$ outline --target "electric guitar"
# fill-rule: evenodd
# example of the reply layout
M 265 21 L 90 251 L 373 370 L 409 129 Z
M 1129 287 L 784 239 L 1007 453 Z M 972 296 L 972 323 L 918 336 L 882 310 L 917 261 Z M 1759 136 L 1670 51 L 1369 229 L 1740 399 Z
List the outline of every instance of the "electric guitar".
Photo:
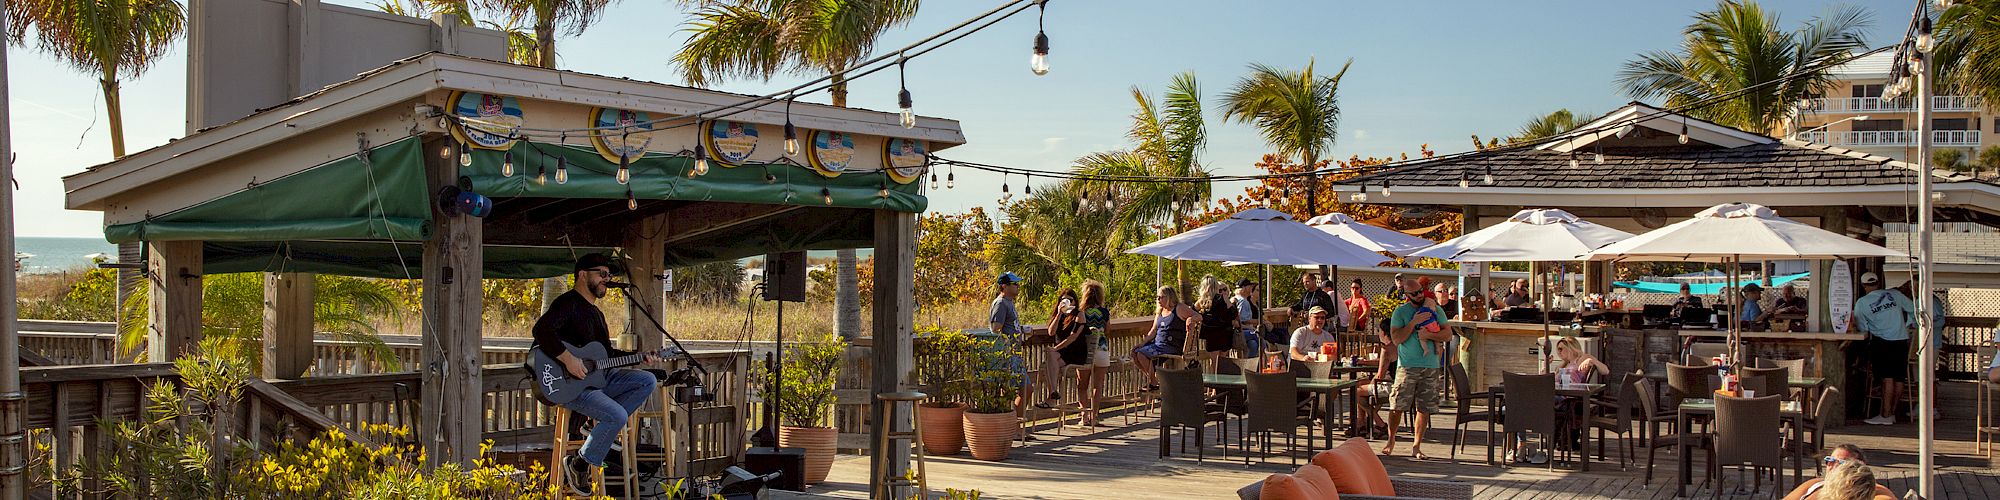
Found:
M 677 352 L 670 348 L 615 357 L 609 356 L 607 348 L 600 342 L 591 342 L 582 346 L 563 343 L 564 348 L 584 365 L 586 376 L 580 379 L 571 377 L 563 363 L 559 359 L 546 355 L 541 349 L 533 349 L 527 367 L 533 382 L 536 397 L 545 404 L 554 405 L 566 404 L 587 390 L 606 387 L 609 370 L 643 363 L 647 355 L 652 354 L 665 358 Z

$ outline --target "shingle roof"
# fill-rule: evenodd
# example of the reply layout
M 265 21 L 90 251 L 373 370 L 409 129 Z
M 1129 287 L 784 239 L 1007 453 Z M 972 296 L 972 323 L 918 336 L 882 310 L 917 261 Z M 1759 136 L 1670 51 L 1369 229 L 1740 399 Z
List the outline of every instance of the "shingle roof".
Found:
M 1419 163 L 1379 173 L 1343 180 L 1342 185 L 1380 185 L 1384 180 L 1395 186 L 1457 186 L 1462 178 L 1470 179 L 1472 189 L 1497 188 L 1647 189 L 1656 188 L 1825 187 L 1905 184 L 1913 182 L 1911 165 L 1885 157 L 1795 141 L 1727 148 L 1706 145 L 1605 147 L 1603 164 L 1594 162 L 1595 150 L 1567 153 L 1549 150 L 1526 149 L 1474 154 Z M 1940 172 L 1939 181 L 1971 180 L 1966 176 Z M 1489 186 L 1481 181 L 1489 171 L 1494 181 Z M 1576 168 L 1569 167 L 1572 157 L 1579 163 Z

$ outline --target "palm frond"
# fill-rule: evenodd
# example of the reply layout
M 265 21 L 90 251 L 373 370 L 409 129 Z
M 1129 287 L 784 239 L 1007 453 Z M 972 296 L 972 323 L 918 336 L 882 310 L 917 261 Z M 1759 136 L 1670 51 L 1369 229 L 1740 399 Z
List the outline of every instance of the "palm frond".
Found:
M 1831 69 L 1851 56 L 1853 50 L 1865 46 L 1862 35 L 1870 21 L 1866 12 L 1850 7 L 1837 7 L 1792 31 L 1779 30 L 1780 17 L 1754 4 L 1726 0 L 1718 3 L 1714 10 L 1699 13 L 1685 29 L 1680 50 L 1647 52 L 1626 63 L 1618 75 L 1619 86 L 1626 94 L 1639 99 L 1665 99 L 1668 105 L 1677 107 L 1731 96 L 1689 114 L 1751 131 L 1770 134 L 1786 121 L 1796 102 L 1832 89 Z

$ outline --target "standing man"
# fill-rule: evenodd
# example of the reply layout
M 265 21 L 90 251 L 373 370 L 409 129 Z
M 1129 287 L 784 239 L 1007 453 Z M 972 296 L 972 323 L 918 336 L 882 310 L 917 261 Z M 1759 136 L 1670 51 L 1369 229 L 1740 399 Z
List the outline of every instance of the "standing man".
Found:
M 1399 282 L 1404 301 L 1392 314 L 1388 335 L 1391 343 L 1397 345 L 1397 369 L 1391 393 L 1391 412 L 1388 441 L 1381 451 L 1382 455 L 1393 455 L 1399 427 L 1404 413 L 1416 411 L 1412 457 L 1420 460 L 1428 458 L 1420 449 L 1427 429 L 1430 415 L 1437 412 L 1443 391 L 1443 371 L 1439 356 L 1426 354 L 1422 341 L 1442 342 L 1450 340 L 1450 330 L 1441 328 L 1434 331 L 1422 327 L 1427 324 L 1443 321 L 1432 308 L 1423 307 L 1423 291 L 1415 281 L 1406 279 Z
M 1246 356 L 1261 353 L 1263 340 L 1259 333 L 1262 329 L 1261 321 L 1263 310 L 1258 304 L 1259 283 L 1248 279 L 1243 279 L 1236 282 L 1235 293 L 1232 299 L 1239 325 L 1241 339 L 1238 348 Z
M 1301 278 L 1302 294 L 1300 299 L 1291 306 L 1294 324 L 1303 325 L 1309 310 L 1315 306 L 1331 309 L 1335 303 L 1332 296 L 1323 291 L 1320 286 L 1319 273 L 1302 273 Z
M 612 357 L 632 354 L 611 347 L 607 324 L 596 302 L 608 293 L 608 282 L 619 267 L 611 258 L 599 253 L 582 255 L 575 263 L 573 289 L 555 298 L 532 328 L 534 348 L 562 363 L 569 377 L 581 379 L 590 375 L 582 360 L 568 351 L 567 345 L 584 346 L 593 342 L 602 344 Z M 631 369 L 609 369 L 604 388 L 585 390 L 573 400 L 560 406 L 592 419 L 595 423 L 578 454 L 565 458 L 564 470 L 569 484 L 576 493 L 592 494 L 582 488 L 592 486 L 590 468 L 605 468 L 605 459 L 630 414 L 640 408 L 652 393 L 657 381 L 651 372 Z M 647 363 L 656 363 L 660 358 L 650 354 L 646 356 Z M 606 470 L 606 475 L 623 475 L 623 470 Z
M 1880 414 L 1863 421 L 1873 425 L 1895 425 L 1894 409 L 1899 406 L 1902 398 L 1902 381 L 1909 366 L 1910 338 L 1909 329 L 1914 316 L 1914 305 L 1909 298 L 1893 290 L 1885 289 L 1876 273 L 1869 272 L 1862 275 L 1861 280 L 1865 294 L 1857 300 L 1849 319 L 1851 330 L 1866 331 L 1869 336 L 1864 342 L 1861 355 L 1866 357 L 1876 376 L 1881 381 L 1884 403 Z

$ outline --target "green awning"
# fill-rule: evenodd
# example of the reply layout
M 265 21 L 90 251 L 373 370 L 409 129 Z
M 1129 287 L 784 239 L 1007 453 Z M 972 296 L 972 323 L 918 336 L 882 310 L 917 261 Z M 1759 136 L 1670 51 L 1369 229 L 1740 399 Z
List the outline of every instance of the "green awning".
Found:
M 136 222 L 105 227 L 106 238 L 112 243 L 188 240 L 219 241 L 279 241 L 303 239 L 423 240 L 429 214 L 419 140 L 406 138 L 373 149 L 367 162 L 351 155 L 288 176 L 269 180 L 237 192 L 184 209 Z
M 625 199 L 628 187 L 634 197 L 643 200 L 676 200 L 876 209 L 918 213 L 927 209 L 927 200 L 921 193 L 919 183 L 897 184 L 881 171 L 853 172 L 829 179 L 805 167 L 787 163 L 753 164 L 732 167 L 712 160 L 707 174 L 690 176 L 695 163 L 692 157 L 656 153 L 629 163 L 629 184 L 620 185 L 615 178 L 619 166 L 588 147 L 522 142 L 509 151 L 475 150 L 472 165 L 461 167 L 461 175 L 470 180 L 474 190 L 493 198 L 526 197 L 589 199 Z M 503 175 L 503 166 L 510 155 L 515 167 L 512 176 Z M 567 182 L 557 183 L 558 167 L 567 166 Z M 546 179 L 537 184 L 538 175 L 546 173 Z

